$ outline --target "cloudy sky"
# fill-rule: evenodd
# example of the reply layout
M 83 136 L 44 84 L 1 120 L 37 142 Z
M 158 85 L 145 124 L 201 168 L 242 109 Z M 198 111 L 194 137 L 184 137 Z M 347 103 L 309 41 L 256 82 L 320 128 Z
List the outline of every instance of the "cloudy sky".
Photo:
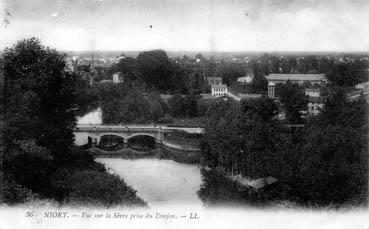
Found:
M 0 13 L 2 20 L 1 28 L 0 49 L 11 45 L 20 39 L 35 36 L 41 39 L 44 44 L 60 50 L 116 50 L 133 51 L 160 48 L 173 51 L 325 51 L 369 51 L 369 1 L 365 0 L 209 0 L 0 0 Z

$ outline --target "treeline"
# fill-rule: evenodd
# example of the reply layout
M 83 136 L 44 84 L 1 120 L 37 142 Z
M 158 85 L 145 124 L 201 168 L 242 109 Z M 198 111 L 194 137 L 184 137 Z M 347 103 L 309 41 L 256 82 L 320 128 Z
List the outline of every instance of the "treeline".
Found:
M 136 89 L 130 88 L 126 85 L 122 84 L 102 84 L 97 87 L 101 101 L 102 115 L 104 123 L 112 123 L 116 124 L 121 123 L 171 123 L 174 118 L 182 118 L 189 119 L 204 116 L 207 104 L 211 103 L 211 100 L 205 100 L 200 97 L 202 96 L 175 94 L 170 96 L 166 101 L 161 98 L 160 92 L 156 91 L 152 91 L 147 93 L 143 93 Z
M 65 56 L 60 54 L 56 51 L 43 46 L 38 39 L 33 38 L 20 41 L 12 47 L 5 49 L 2 58 L 1 80 L 4 86 L 1 92 L 3 104 L 1 108 L 2 144 L 0 170 L 1 179 L 0 198 L 0 203 L 14 204 L 41 199 L 48 199 L 67 204 L 110 206 L 122 205 L 127 206 L 143 206 L 147 204 L 137 196 L 134 190 L 118 177 L 107 173 L 103 165 L 95 162 L 93 157 L 75 146 L 73 131 L 75 124 L 74 106 L 76 99 L 75 87 L 77 83 L 75 77 L 64 72 L 65 62 Z
M 260 190 L 262 198 L 268 202 L 289 201 L 306 206 L 326 206 L 332 204 L 347 204 L 354 205 L 366 203 L 368 182 L 368 145 L 367 102 L 362 98 L 357 101 L 348 101 L 342 91 L 337 91 L 328 96 L 324 109 L 318 116 L 309 119 L 303 128 L 289 128 L 273 118 L 278 112 L 272 100 L 265 98 L 243 101 L 239 105 L 226 102 L 222 102 L 213 105 L 210 114 L 202 144 L 202 164 L 216 172 L 217 168 L 225 171 L 229 174 L 238 174 L 251 179 L 257 179 L 272 176 L 279 181 L 267 191 Z M 247 203 L 255 202 L 260 196 L 249 195 L 251 189 L 245 192 L 233 194 L 231 192 L 239 192 L 233 186 L 228 189 L 224 184 L 226 175 L 215 172 L 203 171 L 204 182 L 199 193 L 201 198 L 207 203 L 227 203 L 232 196 L 242 202 Z M 221 188 L 211 183 L 207 182 L 216 180 L 223 184 Z M 223 199 L 224 195 L 229 199 Z
M 301 55 L 303 56 L 296 55 L 282 56 L 278 57 L 273 55 L 266 54 L 259 57 L 253 58 L 247 63 L 252 72 L 257 76 L 264 76 L 273 73 L 301 73 L 305 74 L 310 73 L 326 73 L 328 79 L 333 86 L 352 86 L 361 82 L 368 80 L 368 74 L 367 70 L 369 66 L 369 61 L 365 58 L 362 58 L 368 56 L 352 55 L 342 55 L 338 56 L 328 55 Z
M 138 87 L 142 90 L 146 91 L 151 90 L 158 90 L 160 93 L 167 94 L 199 95 L 201 93 L 210 93 L 210 87 L 205 77 L 218 77 L 222 78 L 222 82 L 228 86 L 237 81 L 238 78 L 244 76 L 253 70 L 252 66 L 244 63 L 229 62 L 217 62 L 212 58 L 206 59 L 200 54 L 196 55 L 196 59 L 192 59 L 186 56 L 179 58 L 170 59 L 164 50 L 151 50 L 151 51 L 141 52 L 136 58 L 128 57 L 122 58 L 119 63 L 112 66 L 109 72 L 121 72 L 124 77 L 124 83 L 134 87 Z M 263 74 L 257 74 L 254 81 L 250 86 L 255 93 L 266 90 L 266 82 Z

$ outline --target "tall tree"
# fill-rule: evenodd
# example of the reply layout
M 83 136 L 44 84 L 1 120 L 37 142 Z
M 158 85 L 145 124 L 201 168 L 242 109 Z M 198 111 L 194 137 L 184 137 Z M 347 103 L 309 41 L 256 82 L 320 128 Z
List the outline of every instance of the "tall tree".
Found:
M 263 97 L 256 99 L 252 99 L 242 100 L 241 103 L 241 112 L 245 113 L 250 111 L 254 112 L 260 116 L 263 120 L 264 121 L 270 121 L 274 116 L 278 114 L 278 108 L 276 103 L 271 99 L 267 97 Z
M 153 50 L 151 51 L 146 51 L 139 54 L 137 58 L 137 67 L 138 75 L 139 79 L 143 82 L 150 88 L 154 87 L 160 90 L 166 90 L 170 89 L 172 83 L 171 78 L 171 69 L 172 65 L 165 51 L 161 50 Z
M 294 123 L 299 123 L 302 121 L 301 116 L 301 111 L 302 111 L 306 110 L 308 101 L 306 96 L 305 95 L 303 88 L 297 84 L 292 83 L 288 80 L 286 84 L 278 84 L 276 88 L 276 92 L 280 99 L 281 104 L 282 102 L 282 107 L 284 108 L 286 112 L 286 116 L 289 122 Z
M 65 56 L 60 54 L 56 51 L 43 46 L 38 39 L 32 38 L 17 43 L 14 47 L 5 49 L 3 56 L 4 63 L 3 64 L 5 81 L 4 82 L 4 105 L 5 109 L 4 118 L 6 122 L 5 133 L 7 144 L 17 140 L 36 139 L 37 144 L 49 149 L 53 155 L 61 159 L 73 144 L 73 129 L 75 125 L 75 118 L 72 109 L 72 104 L 74 100 L 74 92 L 73 77 L 64 73 L 65 62 L 64 61 Z

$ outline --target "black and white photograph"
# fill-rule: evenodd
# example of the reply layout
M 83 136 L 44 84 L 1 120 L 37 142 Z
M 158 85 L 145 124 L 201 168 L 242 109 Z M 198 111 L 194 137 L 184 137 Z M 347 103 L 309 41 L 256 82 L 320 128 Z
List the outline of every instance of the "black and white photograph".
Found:
M 369 0 L 72 0 L 0 0 L 0 79 L 1 83 L 0 158 L 0 229 L 32 228 L 233 228 L 255 229 L 264 228 L 369 229 L 368 189 L 369 135 Z

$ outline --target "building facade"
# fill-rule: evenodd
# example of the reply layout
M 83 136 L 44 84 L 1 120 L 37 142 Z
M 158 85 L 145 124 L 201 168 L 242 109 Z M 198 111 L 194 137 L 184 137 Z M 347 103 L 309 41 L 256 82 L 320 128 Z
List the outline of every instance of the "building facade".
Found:
M 123 75 L 119 72 L 115 73 L 113 75 L 113 83 L 117 84 L 119 83 L 123 83 L 124 79 L 123 80 Z
M 272 99 L 276 98 L 275 97 L 275 83 L 271 82 L 269 82 L 268 85 L 268 97 Z
M 321 95 L 320 89 L 316 88 L 308 88 L 306 89 L 305 90 L 305 95 L 308 96 L 307 113 L 309 115 L 317 115 L 323 107 L 324 103 L 324 99 Z
M 222 96 L 226 96 L 228 92 L 227 90 L 227 86 L 222 84 L 220 85 L 211 85 L 211 94 L 214 96 L 218 96 L 216 97 Z
M 322 97 L 309 97 L 308 100 L 308 109 L 307 111 L 308 115 L 315 115 L 319 114 L 320 110 L 323 109 L 324 103 L 324 98 Z

